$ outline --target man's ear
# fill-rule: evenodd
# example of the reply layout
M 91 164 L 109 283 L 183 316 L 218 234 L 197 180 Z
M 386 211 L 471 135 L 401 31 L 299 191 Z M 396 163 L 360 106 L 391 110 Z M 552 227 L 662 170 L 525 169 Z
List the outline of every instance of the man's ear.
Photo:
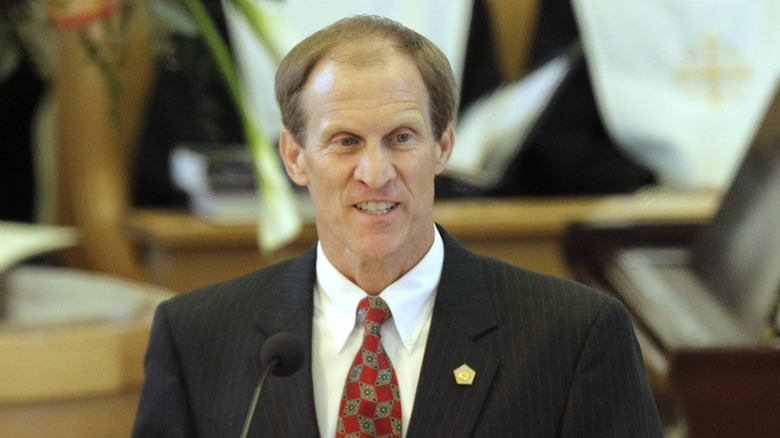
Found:
M 298 143 L 292 133 L 285 128 L 281 130 L 280 145 L 280 153 L 288 175 L 295 183 L 301 186 L 306 186 L 309 181 L 305 158 L 302 147 Z
M 454 129 L 451 122 L 444 131 L 441 137 L 438 141 L 437 144 L 435 160 L 436 160 L 435 169 L 437 175 L 441 173 L 445 168 L 451 156 L 453 150 L 455 139 Z

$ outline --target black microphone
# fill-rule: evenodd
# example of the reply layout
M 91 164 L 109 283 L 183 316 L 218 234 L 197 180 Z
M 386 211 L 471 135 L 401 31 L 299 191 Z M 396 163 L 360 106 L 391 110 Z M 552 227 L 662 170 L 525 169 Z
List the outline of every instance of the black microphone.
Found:
M 276 376 L 283 377 L 288 376 L 295 373 L 301 367 L 304 357 L 304 347 L 301 341 L 291 333 L 281 332 L 270 336 L 264 343 L 261 348 L 260 355 L 260 362 L 264 369 L 259 380 L 254 392 L 253 398 L 244 425 L 241 438 L 246 438 L 248 432 L 264 381 L 270 371 Z

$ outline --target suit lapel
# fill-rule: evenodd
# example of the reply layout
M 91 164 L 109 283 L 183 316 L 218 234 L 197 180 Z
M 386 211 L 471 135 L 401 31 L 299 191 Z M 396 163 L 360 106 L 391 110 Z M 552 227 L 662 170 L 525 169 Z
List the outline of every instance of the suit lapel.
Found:
M 487 289 L 480 266 L 475 256 L 439 227 L 445 245 L 445 261 L 434 310 L 412 416 L 408 429 L 407 438 L 424 437 L 464 437 L 469 436 L 481 411 L 499 365 L 499 359 L 477 344 L 479 337 L 497 326 L 494 296 Z M 257 286 L 265 291 L 255 313 L 254 322 L 257 338 L 247 360 L 252 360 L 256 378 L 251 384 L 253 388 L 262 371 L 257 359 L 262 344 L 269 336 L 282 331 L 293 333 L 303 341 L 306 354 L 302 369 L 291 376 L 282 378 L 271 376 L 266 380 L 252 428 L 252 436 L 319 436 L 314 404 L 311 357 L 313 304 L 312 293 L 315 277 L 316 250 L 312 249 L 302 256 L 294 260 L 274 284 Z M 453 371 L 464 363 L 476 371 L 473 385 L 457 385 Z
M 494 296 L 484 288 L 486 284 L 478 261 L 471 253 L 440 228 L 445 248 L 445 261 L 434 310 L 412 416 L 408 431 L 408 437 L 454 437 L 469 436 L 481 411 L 499 364 L 499 359 L 477 344 L 476 339 L 497 326 Z M 457 385 L 453 371 L 464 363 L 475 371 L 475 378 L 472 385 Z
M 256 411 L 258 425 L 252 424 L 252 436 L 319 436 L 314 401 L 311 369 L 313 297 L 312 291 L 314 286 L 316 250 L 312 249 L 301 257 L 294 259 L 291 265 L 279 278 L 278 282 L 257 286 L 266 291 L 257 308 L 254 319 L 257 340 L 248 360 L 253 360 L 255 372 L 258 379 L 262 371 L 258 358 L 263 343 L 269 336 L 281 332 L 288 332 L 298 337 L 304 344 L 305 358 L 300 370 L 288 377 L 277 377 L 270 374 L 264 383 L 263 392 Z

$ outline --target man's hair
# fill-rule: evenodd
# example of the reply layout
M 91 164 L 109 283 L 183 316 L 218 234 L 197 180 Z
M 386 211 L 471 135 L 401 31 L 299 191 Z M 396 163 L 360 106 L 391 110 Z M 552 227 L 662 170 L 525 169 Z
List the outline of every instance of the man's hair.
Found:
M 360 15 L 342 19 L 306 38 L 292 49 L 281 62 L 275 77 L 275 95 L 281 111 L 283 123 L 301 145 L 305 134 L 306 116 L 302 103 L 303 89 L 311 73 L 320 61 L 326 57 L 337 55 L 338 61 L 357 66 L 381 62 L 385 52 L 373 50 L 377 44 L 365 46 L 365 42 L 384 42 L 411 59 L 421 74 L 428 96 L 433 135 L 438 140 L 453 119 L 458 97 L 452 69 L 445 55 L 427 38 L 395 21 L 379 16 Z

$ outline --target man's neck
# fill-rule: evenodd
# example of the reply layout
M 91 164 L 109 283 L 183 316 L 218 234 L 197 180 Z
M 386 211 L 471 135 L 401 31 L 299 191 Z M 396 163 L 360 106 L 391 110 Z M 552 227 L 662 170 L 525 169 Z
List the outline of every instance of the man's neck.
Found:
M 373 296 L 377 296 L 391 284 L 400 278 L 414 266 L 414 264 L 407 268 L 400 268 L 387 263 L 372 263 L 361 263 L 360 266 L 356 266 L 347 277 L 368 294 Z
M 323 244 L 323 250 L 331 264 L 348 279 L 370 295 L 376 296 L 393 283 L 415 267 L 425 256 L 433 245 L 434 239 L 432 234 L 429 245 L 424 246 L 425 250 L 418 253 L 403 252 L 392 257 L 370 258 L 357 257 L 351 253 L 344 254 L 338 253 L 334 254 Z

